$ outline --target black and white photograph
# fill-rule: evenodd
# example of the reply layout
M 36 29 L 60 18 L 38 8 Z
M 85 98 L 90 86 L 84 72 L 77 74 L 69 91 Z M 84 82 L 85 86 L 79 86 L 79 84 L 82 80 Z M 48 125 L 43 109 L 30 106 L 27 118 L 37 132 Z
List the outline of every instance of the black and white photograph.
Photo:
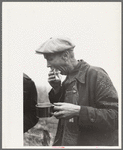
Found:
M 122 2 L 75 2 L 52 2 L 31 1 L 29 2 L 2 2 L 2 148 L 44 149 L 116 149 L 121 148 L 121 124 L 122 115 L 121 111 L 122 107 L 121 98 L 121 30 Z

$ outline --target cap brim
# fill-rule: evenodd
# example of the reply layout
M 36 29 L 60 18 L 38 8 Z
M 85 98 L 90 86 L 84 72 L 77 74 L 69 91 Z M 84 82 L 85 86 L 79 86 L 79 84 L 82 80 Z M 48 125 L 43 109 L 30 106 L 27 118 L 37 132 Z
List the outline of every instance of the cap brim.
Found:
M 36 50 L 35 49 L 36 54 L 51 54 L 52 53 L 53 54 L 55 52 L 43 52 Z
M 35 50 L 35 53 L 38 54 L 43 54 L 45 53 Z

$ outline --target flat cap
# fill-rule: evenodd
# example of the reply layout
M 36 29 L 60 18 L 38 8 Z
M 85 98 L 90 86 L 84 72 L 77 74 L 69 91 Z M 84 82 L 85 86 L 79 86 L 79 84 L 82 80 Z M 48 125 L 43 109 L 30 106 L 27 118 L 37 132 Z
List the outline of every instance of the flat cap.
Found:
M 36 50 L 36 53 L 46 54 L 47 53 L 55 53 L 64 51 L 70 49 L 74 48 L 75 46 L 71 40 L 69 38 L 65 37 L 55 37 L 51 38 L 42 44 L 39 49 Z

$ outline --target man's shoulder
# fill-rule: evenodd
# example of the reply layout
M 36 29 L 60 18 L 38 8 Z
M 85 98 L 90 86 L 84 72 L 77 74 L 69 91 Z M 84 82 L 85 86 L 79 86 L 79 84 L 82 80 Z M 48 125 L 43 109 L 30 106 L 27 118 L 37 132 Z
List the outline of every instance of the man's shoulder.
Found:
M 92 72 L 99 73 L 106 73 L 107 75 L 107 73 L 103 68 L 95 66 L 91 66 L 91 64 L 88 70 L 92 73 Z
M 108 74 L 103 68 L 94 66 L 90 66 L 88 70 L 88 75 L 91 79 L 100 80 L 105 80 L 103 79 L 107 80 L 108 79 L 109 81 L 110 78 Z
M 81 65 L 80 70 L 78 71 L 83 71 L 84 68 L 85 70 L 85 71 L 89 72 L 88 71 L 92 73 L 95 72 L 96 73 L 101 72 L 105 72 L 106 74 L 106 72 L 103 68 L 98 66 L 94 66 L 89 64 L 83 60 L 82 59 L 80 60 L 79 61 Z M 87 69 L 85 69 L 85 68 L 86 68 Z

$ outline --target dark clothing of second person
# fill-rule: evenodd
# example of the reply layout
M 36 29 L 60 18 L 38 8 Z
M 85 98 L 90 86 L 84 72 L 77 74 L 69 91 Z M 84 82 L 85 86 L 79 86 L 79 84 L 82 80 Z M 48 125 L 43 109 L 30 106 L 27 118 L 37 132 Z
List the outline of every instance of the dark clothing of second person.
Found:
M 23 93 L 24 105 L 23 103 L 24 107 L 24 132 L 26 132 L 35 125 L 36 125 L 37 121 L 38 123 L 38 118 L 36 116 L 36 110 L 35 106 L 37 102 L 37 92 L 36 87 L 34 81 L 32 81 L 32 79 L 25 74 L 23 74 Z
M 49 98 L 51 103 L 58 102 L 65 102 L 74 104 L 82 106 L 81 107 L 79 117 L 72 117 L 74 118 L 68 120 L 60 119 L 59 122 L 57 132 L 54 143 L 54 145 L 61 146 L 117 146 L 118 144 L 118 96 L 116 90 L 113 85 L 113 84 L 108 75 L 102 68 L 91 66 L 89 64 L 82 60 L 80 60 L 77 66 L 71 74 L 70 73 L 62 84 L 61 90 L 56 95 L 52 89 L 49 94 Z

